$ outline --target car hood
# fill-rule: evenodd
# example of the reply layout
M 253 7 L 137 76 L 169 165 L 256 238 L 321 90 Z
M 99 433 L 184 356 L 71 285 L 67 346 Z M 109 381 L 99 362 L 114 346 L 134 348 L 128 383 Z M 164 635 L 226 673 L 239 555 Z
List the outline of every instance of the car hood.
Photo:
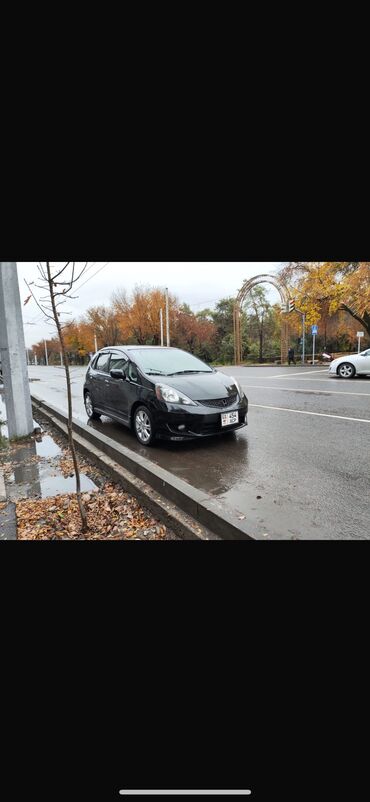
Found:
M 352 362 L 356 361 L 356 363 L 361 355 L 357 354 L 353 354 L 337 358 L 330 363 L 330 368 L 334 366 L 335 367 L 339 366 L 341 363 L 346 362 L 349 360 Z
M 218 399 L 225 398 L 238 392 L 233 378 L 218 372 L 203 374 L 194 374 L 179 376 L 166 376 L 150 377 L 153 382 L 166 384 L 183 393 L 193 400 Z

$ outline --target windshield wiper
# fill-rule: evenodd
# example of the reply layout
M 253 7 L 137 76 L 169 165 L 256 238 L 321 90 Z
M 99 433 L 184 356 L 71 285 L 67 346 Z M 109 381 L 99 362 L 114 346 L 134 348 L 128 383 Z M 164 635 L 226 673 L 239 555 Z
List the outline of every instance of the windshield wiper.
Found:
M 154 370 L 150 369 L 152 370 L 147 370 L 145 371 L 146 375 L 163 375 L 165 376 L 170 375 L 162 371 L 158 370 Z
M 209 373 L 213 371 L 190 370 L 185 370 L 183 371 L 178 371 L 174 373 L 168 374 L 170 376 L 183 375 L 190 374 Z

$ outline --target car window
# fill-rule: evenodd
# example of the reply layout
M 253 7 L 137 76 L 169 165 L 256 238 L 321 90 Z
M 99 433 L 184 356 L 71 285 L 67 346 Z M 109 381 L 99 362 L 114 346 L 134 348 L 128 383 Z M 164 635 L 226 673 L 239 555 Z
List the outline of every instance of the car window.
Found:
M 96 370 L 104 372 L 108 372 L 108 370 L 110 355 L 109 353 L 103 353 L 105 354 L 100 354 L 94 366 Z
M 126 368 L 128 363 L 128 359 L 125 355 L 113 354 L 111 356 L 110 366 L 110 370 L 117 369 L 115 370 L 119 369 L 122 370 Z
M 137 382 L 138 380 L 138 371 L 136 366 L 134 363 L 130 362 L 129 367 L 128 374 L 131 381 L 133 381 Z

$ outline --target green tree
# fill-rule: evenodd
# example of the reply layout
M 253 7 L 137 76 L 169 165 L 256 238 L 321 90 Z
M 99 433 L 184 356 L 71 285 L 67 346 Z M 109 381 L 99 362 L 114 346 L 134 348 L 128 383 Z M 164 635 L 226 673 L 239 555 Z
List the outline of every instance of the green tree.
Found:
M 263 362 L 265 346 L 267 340 L 272 338 L 275 332 L 276 327 L 275 310 L 267 301 L 265 289 L 261 286 L 255 286 L 248 295 L 244 309 L 247 314 L 248 338 L 253 344 L 258 341 L 258 356 L 259 362 Z

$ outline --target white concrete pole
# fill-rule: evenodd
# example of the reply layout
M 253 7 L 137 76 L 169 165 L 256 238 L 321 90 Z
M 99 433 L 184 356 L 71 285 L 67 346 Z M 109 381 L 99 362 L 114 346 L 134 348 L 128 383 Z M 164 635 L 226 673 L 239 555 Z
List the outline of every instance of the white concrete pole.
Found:
M 0 262 L 0 344 L 4 383 L 5 402 L 7 415 L 9 438 L 26 436 L 32 432 L 34 428 L 27 367 L 26 353 L 20 297 L 16 262 Z
M 160 312 L 160 327 L 161 343 L 162 348 L 164 343 L 163 332 L 163 311 L 161 307 Z
M 167 347 L 171 346 L 170 345 L 170 339 L 169 318 L 169 297 L 168 288 L 166 288 L 166 331 Z
M 95 348 L 95 352 L 96 354 L 98 350 L 97 339 L 96 334 L 94 334 L 94 340 Z
M 47 344 L 45 339 L 44 338 L 45 352 L 45 357 L 46 365 L 48 366 L 49 362 L 48 364 L 48 359 Z

